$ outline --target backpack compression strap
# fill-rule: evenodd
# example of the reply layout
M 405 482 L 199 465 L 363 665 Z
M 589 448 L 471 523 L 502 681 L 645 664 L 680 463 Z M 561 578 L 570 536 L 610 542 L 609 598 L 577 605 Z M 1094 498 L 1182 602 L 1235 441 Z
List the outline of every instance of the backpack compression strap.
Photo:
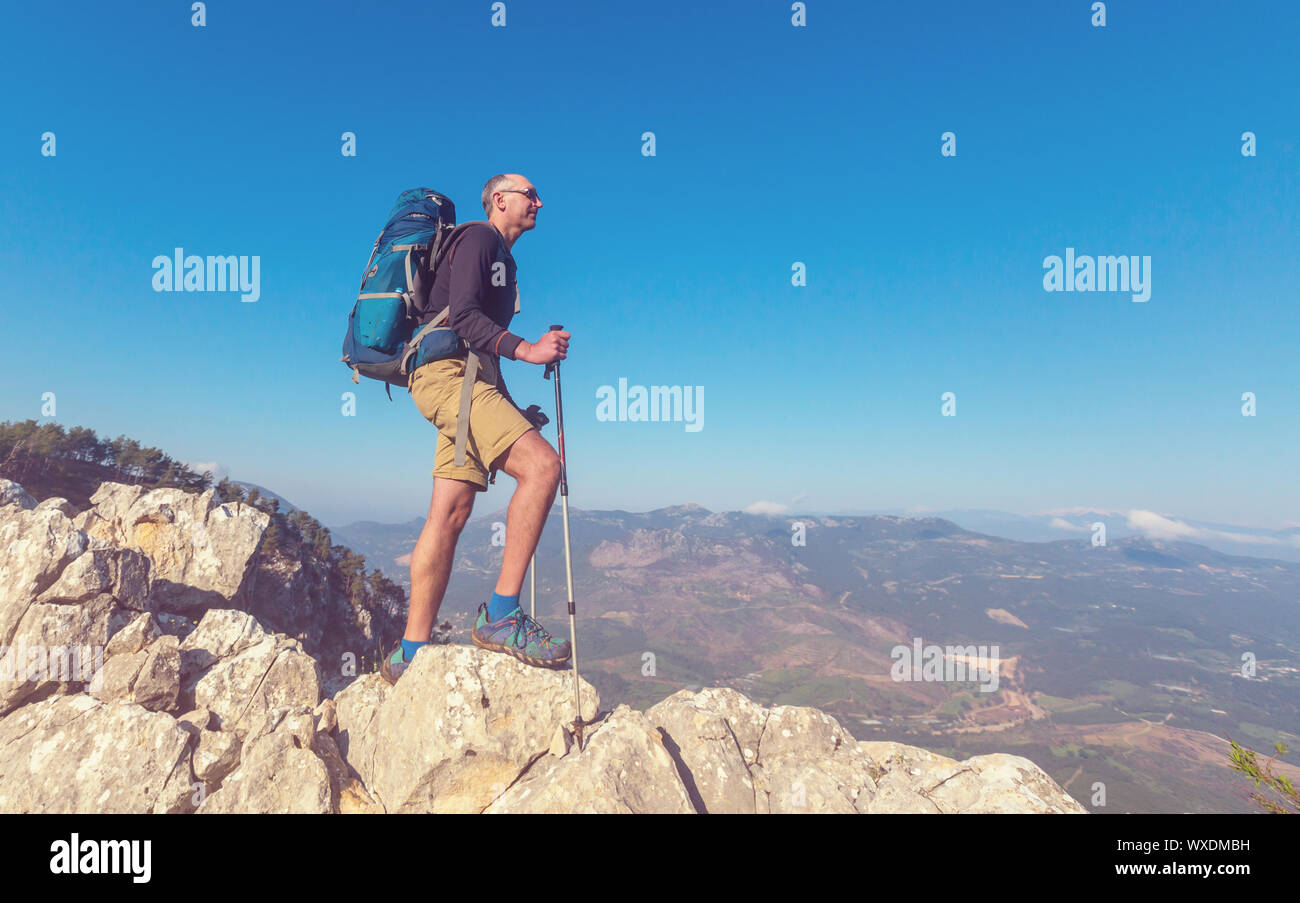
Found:
M 469 416 L 473 390 L 477 377 L 479 365 L 479 359 L 475 350 L 471 349 L 467 353 L 466 366 L 460 400 L 455 443 L 454 466 L 465 466 L 465 454 L 469 425 Z
M 400 365 L 401 373 L 409 376 L 411 369 L 411 363 L 416 354 L 423 339 L 449 316 L 449 305 L 417 331 L 407 344 Z

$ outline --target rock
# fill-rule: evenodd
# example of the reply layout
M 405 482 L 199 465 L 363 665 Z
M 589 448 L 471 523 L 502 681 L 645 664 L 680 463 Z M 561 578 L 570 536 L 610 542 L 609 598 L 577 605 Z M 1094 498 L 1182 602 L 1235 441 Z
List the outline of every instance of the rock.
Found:
M 104 703 L 84 694 L 53 697 L 24 707 L 0 721 L 0 747 L 5 751 L 0 763 L 0 812 L 47 813 L 174 813 L 193 809 L 189 737 L 170 716 L 127 703 Z
M 567 754 L 573 743 L 573 734 L 563 725 L 557 725 L 550 744 L 548 748 L 548 754 L 556 758 L 561 758 Z
M 269 813 L 282 814 L 327 814 L 331 812 L 329 775 L 322 761 L 310 749 L 283 747 L 265 757 L 241 766 L 228 776 L 217 791 L 206 798 L 198 810 L 199 814 Z
M 1088 811 L 1070 796 L 1049 776 L 1027 758 L 1005 754 L 973 756 L 962 762 L 940 767 L 926 774 L 918 784 L 918 792 L 930 800 L 943 812 L 982 813 L 1068 813 L 1083 814 Z
M 37 506 L 35 499 L 26 492 L 21 485 L 8 479 L 0 478 L 0 508 L 13 504 L 25 510 L 31 510 Z
M 87 689 L 94 697 L 104 702 L 130 701 L 131 689 L 148 656 L 147 652 L 142 649 L 137 651 L 113 656 L 107 660 Z
M 384 810 L 381 804 L 373 798 L 359 780 L 353 780 L 348 786 L 344 787 L 340 793 L 339 806 L 338 810 L 339 814 L 383 814 Z
M 149 710 L 162 711 L 172 711 L 176 707 L 180 686 L 180 665 L 179 642 L 175 636 L 163 636 L 151 643 L 146 652 L 147 656 L 132 688 L 131 699 Z
M 11 484 L 8 495 L 21 503 L 0 507 L 0 653 L 0 715 L 12 711 L 16 706 L 57 693 L 77 691 L 88 685 L 104 662 L 104 651 L 110 635 L 118 631 L 128 618 L 127 607 L 144 605 L 149 591 L 149 563 L 135 551 L 90 549 L 88 537 L 73 526 L 66 500 L 53 498 L 27 509 Z
M 765 709 L 732 690 L 712 688 L 693 694 L 682 690 L 647 711 L 647 718 L 663 731 L 665 744 L 678 761 L 684 784 L 702 811 L 915 813 L 968 812 L 1082 812 L 1086 811 L 1028 759 L 1009 756 L 977 756 L 960 763 L 918 748 L 890 742 L 858 742 L 832 717 L 814 708 L 781 706 Z
M 932 801 L 924 796 L 918 791 L 907 773 L 902 771 L 889 771 L 877 781 L 876 792 L 868 799 L 863 800 L 859 811 L 868 814 L 939 814 L 943 811 Z
M 104 593 L 113 596 L 121 607 L 141 611 L 147 606 L 151 580 L 148 560 L 140 552 L 130 549 L 91 548 L 69 563 L 54 583 L 37 597 L 36 602 L 77 604 Z
M 859 745 L 882 766 L 892 771 L 899 771 L 905 774 L 915 773 L 944 766 L 957 764 L 956 760 L 933 753 L 924 749 L 890 741 L 859 741 Z
M 337 730 L 337 714 L 336 705 L 333 699 L 326 698 L 319 703 L 314 713 L 316 721 L 316 730 L 319 732 L 332 733 Z
M 214 488 L 197 495 L 173 487 L 142 491 L 140 487 L 104 482 L 92 497 L 93 515 L 78 516 L 85 530 L 102 543 L 139 549 L 152 562 L 154 606 L 180 612 L 199 612 L 212 607 L 236 607 L 246 596 L 244 584 L 254 555 L 270 519 L 268 515 L 247 504 L 222 504 L 216 501 Z
M 876 785 L 871 776 L 842 766 L 828 768 L 826 764 L 810 759 L 785 758 L 774 763 L 754 765 L 755 786 L 759 795 L 766 799 L 758 801 L 758 811 L 767 814 L 816 814 L 827 813 L 856 814 L 859 798 L 864 806 L 876 792 Z
M 353 757 L 349 751 L 352 738 L 361 736 L 369 726 L 375 715 L 391 693 L 392 688 L 378 673 L 360 676 L 337 694 L 334 698 L 337 726 L 337 742 L 341 755 L 350 761 Z
M 346 759 L 388 812 L 480 812 L 534 760 L 548 752 L 556 725 L 573 719 L 572 673 L 530 667 L 511 657 L 470 646 L 430 644 L 420 648 L 408 669 L 371 715 L 374 691 L 368 687 L 345 691 L 337 697 L 341 741 L 347 732 Z M 582 682 L 583 711 L 593 714 L 600 704 L 595 689 Z
M 17 626 L 29 607 L 42 592 L 52 585 L 68 564 L 85 552 L 89 544 L 87 536 L 73 527 L 72 523 L 60 510 L 49 508 L 25 508 L 19 504 L 10 504 L 0 508 L 0 645 L 10 645 Z
M 303 651 L 299 643 L 282 635 L 267 633 L 257 621 L 247 613 L 224 609 L 214 609 L 207 612 L 200 623 L 180 644 L 180 704 L 186 707 L 202 707 L 211 711 L 214 727 L 224 731 L 235 731 L 242 739 L 264 714 L 278 707 L 304 705 L 314 708 L 320 700 L 319 677 L 315 661 Z
M 756 812 L 755 789 L 746 758 L 729 717 L 737 721 L 746 737 L 752 758 L 756 758 L 764 711 L 736 691 L 712 689 L 696 693 L 681 691 L 653 706 L 645 713 L 648 720 L 663 733 L 663 744 L 676 761 L 680 776 L 698 810 L 709 813 L 752 813 Z
M 222 780 L 220 789 L 208 796 L 199 809 L 199 813 L 308 813 L 323 814 L 337 811 L 338 779 L 332 779 L 330 770 L 315 751 L 314 717 L 310 706 L 284 705 L 263 711 L 251 727 L 240 753 L 239 767 Z
M 782 706 L 765 709 L 732 689 L 711 688 L 695 693 L 680 691 L 647 711 L 647 717 L 664 732 L 664 744 L 676 756 L 683 781 L 701 811 L 759 813 L 856 812 L 859 799 L 865 802 L 875 790 L 876 762 L 835 719 L 813 708 Z
M 52 693 L 77 692 L 90 683 L 104 663 L 103 650 L 119 616 L 116 601 L 111 595 L 101 594 L 82 604 L 57 604 L 35 603 L 27 607 L 0 659 L 0 714 L 5 714 L 25 702 L 41 699 Z
M 549 756 L 542 759 L 522 778 L 488 806 L 486 813 L 660 813 L 687 814 L 696 811 L 657 730 L 645 715 L 621 704 L 587 739 L 582 750 L 559 759 Z
M 309 706 L 289 704 L 280 706 L 264 711 L 251 727 L 244 741 L 241 764 L 263 757 L 282 747 L 311 748 L 315 735 L 313 714 Z
M 770 709 L 761 735 L 758 760 L 753 769 L 757 795 L 767 795 L 766 810 L 771 813 L 860 812 L 876 790 L 876 779 L 883 771 L 869 754 L 832 716 L 811 707 L 775 706 Z M 764 807 L 761 798 L 757 803 L 761 812 Z
M 299 704 L 314 707 L 319 699 L 319 684 L 314 660 L 305 654 L 297 642 L 278 635 L 267 635 L 257 644 L 212 666 L 194 686 L 194 704 L 211 710 L 218 729 L 244 734 L 253 720 L 268 710 L 280 705 Z
M 67 499 L 59 497 L 52 497 L 44 500 L 36 505 L 36 509 L 45 509 L 56 510 L 60 512 L 70 519 L 75 516 L 76 510 Z
M 382 814 L 384 810 L 381 804 L 371 795 L 357 775 L 343 759 L 333 738 L 327 733 L 317 731 L 312 748 L 324 764 L 330 779 L 332 810 L 340 814 Z
M 180 686 L 180 665 L 179 642 L 175 637 L 164 635 L 154 640 L 147 648 L 130 653 L 110 656 L 95 681 L 90 684 L 88 691 L 101 701 L 123 701 L 136 703 L 152 711 L 172 711 L 176 708 Z
M 228 774 L 240 765 L 241 745 L 238 736 L 232 733 L 202 729 L 200 733 L 199 739 L 193 755 L 193 770 L 196 778 L 206 784 L 208 794 L 215 791 Z
M 160 630 L 184 638 L 208 609 L 236 609 L 254 614 L 267 629 L 293 637 L 325 663 L 332 687 L 341 687 L 348 679 L 334 665 L 345 653 L 374 648 L 383 636 L 391 635 L 406 618 L 400 592 L 384 586 L 358 609 L 330 561 L 316 559 L 310 545 L 292 537 L 272 550 L 261 547 L 271 516 L 246 503 L 219 503 L 214 489 L 199 493 L 176 489 L 154 489 L 109 482 L 102 483 L 92 497 L 92 507 L 76 515 L 64 500 L 51 499 L 37 505 L 17 484 L 4 483 L 0 492 L 9 503 L 0 506 L 0 540 L 6 548 L 0 559 L 0 590 L 6 577 L 18 588 L 5 596 L 26 605 L 62 571 L 67 562 L 88 549 L 97 553 L 80 564 L 89 574 L 70 571 L 65 578 L 73 584 L 60 590 L 68 599 L 86 598 L 97 592 L 112 592 L 126 609 L 154 611 Z M 60 530 L 72 534 L 78 546 L 53 559 L 34 547 L 43 521 L 57 522 Z M 148 564 L 148 581 L 126 592 L 109 568 L 113 562 Z M 8 614 L 0 610 L 0 645 L 22 614 L 21 606 Z M 32 534 L 24 545 L 10 542 L 21 530 Z
M 87 532 L 93 537 L 109 543 L 122 544 L 118 526 L 127 519 L 127 514 L 131 507 L 147 490 L 143 486 L 104 481 L 90 499 L 92 507 L 78 515 L 78 528 Z
M 1086 809 L 1064 791 L 1051 777 L 1025 758 L 1000 754 L 976 756 L 961 762 L 920 749 L 890 742 L 864 742 L 859 744 L 887 770 L 879 780 L 877 792 L 863 810 L 874 814 L 895 813 L 1087 813 Z
M 750 766 L 758 760 L 759 743 L 768 715 L 768 710 L 732 688 L 704 688 L 696 692 L 681 690 L 647 710 L 646 715 L 658 725 L 658 719 L 678 705 L 685 703 L 692 709 L 707 711 L 725 719 L 735 737 L 745 763 Z
M 261 624 L 247 613 L 229 609 L 212 609 L 205 613 L 196 627 L 186 635 L 181 644 L 182 660 L 182 681 L 192 682 L 219 660 L 229 658 L 262 641 L 266 634 Z
M 129 654 L 141 651 L 161 635 L 157 619 L 149 611 L 137 615 L 120 630 L 111 636 L 105 650 L 105 656 L 109 658 L 121 654 Z
M 211 713 L 207 710 L 203 708 L 197 708 L 182 715 L 177 718 L 178 723 L 184 724 L 188 723 L 198 730 L 208 730 L 211 720 Z

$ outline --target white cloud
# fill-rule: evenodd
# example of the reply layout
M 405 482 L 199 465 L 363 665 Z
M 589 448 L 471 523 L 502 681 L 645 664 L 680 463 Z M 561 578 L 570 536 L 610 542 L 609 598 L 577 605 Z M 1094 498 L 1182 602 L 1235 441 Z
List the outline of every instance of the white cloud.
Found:
M 1050 521 L 1049 526 L 1056 529 L 1074 532 L 1090 532 L 1089 526 L 1076 525 L 1069 522 L 1060 517 L 1055 517 Z
M 1183 522 L 1165 517 L 1154 512 L 1135 509 L 1128 513 L 1128 528 L 1150 537 L 1160 539 L 1190 539 L 1203 532 Z
M 229 477 L 229 471 L 225 466 L 215 461 L 189 461 L 184 463 L 196 474 L 201 474 L 207 471 L 211 471 L 213 475 L 213 484 Z
M 753 503 L 743 509 L 744 513 L 759 515 L 779 515 L 788 513 L 789 506 L 779 503 L 761 500 Z
M 1128 527 L 1151 538 L 1177 540 L 1216 540 L 1226 542 L 1272 546 L 1288 546 L 1300 548 L 1300 536 L 1278 537 L 1208 529 L 1198 527 L 1148 511 L 1136 509 L 1128 513 Z

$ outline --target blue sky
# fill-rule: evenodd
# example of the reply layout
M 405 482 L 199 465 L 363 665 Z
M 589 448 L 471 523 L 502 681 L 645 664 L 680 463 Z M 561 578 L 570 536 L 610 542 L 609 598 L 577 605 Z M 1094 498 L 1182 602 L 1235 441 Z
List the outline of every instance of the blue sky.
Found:
M 563 375 L 571 500 L 578 507 L 642 510 L 689 501 L 728 510 L 763 501 L 808 512 L 977 507 L 1023 512 L 1077 506 L 1169 512 L 1182 517 L 1270 526 L 1300 520 L 1297 279 L 1300 275 L 1300 67 L 1293 45 L 1300 9 L 1294 2 L 1110 2 L 1104 29 L 1090 26 L 1089 2 L 809 2 L 806 28 L 792 27 L 789 2 L 507 2 L 507 26 L 492 27 L 486 1 L 369 4 L 210 2 L 205 28 L 191 26 L 189 3 L 5 5 L 0 24 L 13 39 L 0 63 L 0 295 L 9 347 L 0 419 L 41 418 L 42 393 L 55 392 L 58 422 L 129 436 L 275 490 L 330 524 L 422 516 L 428 504 L 435 433 L 403 391 L 390 403 L 377 382 L 354 387 L 337 357 L 368 249 L 397 193 L 424 184 L 453 197 L 462 220 L 482 218 L 478 192 L 492 173 L 518 170 L 535 182 L 546 207 L 515 247 L 523 309 L 510 328 L 533 341 L 554 321 L 574 333 Z M 1043 291 L 1043 259 L 1066 251 L 1151 257 L 1151 300 L 1135 304 L 1126 293 Z M 179 247 L 192 254 L 260 256 L 261 296 L 153 291 L 152 259 Z M 598 421 L 596 391 L 622 378 L 632 385 L 704 386 L 703 424 Z M 506 380 L 519 403 L 554 404 L 540 366 L 506 362 Z M 514 483 L 503 475 L 475 513 L 502 508 Z M 357 389 L 357 417 L 341 416 L 341 393 Z M 340 154 L 342 132 L 357 133 L 357 157 Z M 1242 392 L 1256 393 L 1257 417 L 1241 417 Z M 957 416 L 941 417 L 942 393 L 956 393 Z M 956 157 L 939 154 L 943 132 L 956 133 Z M 1240 153 L 1245 130 L 1257 134 L 1257 157 Z M 794 261 L 807 265 L 807 286 L 790 285 Z M 655 132 L 656 156 L 642 156 L 642 132 Z M 56 133 L 56 156 L 41 155 L 43 132 Z

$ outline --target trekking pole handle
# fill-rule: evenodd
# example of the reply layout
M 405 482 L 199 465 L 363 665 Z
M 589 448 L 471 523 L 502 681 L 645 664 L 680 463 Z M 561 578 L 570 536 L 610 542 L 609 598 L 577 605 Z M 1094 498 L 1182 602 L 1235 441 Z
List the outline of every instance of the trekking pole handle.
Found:
M 559 360 L 548 363 L 545 367 L 544 374 L 544 378 L 550 380 L 552 371 L 557 371 L 557 380 L 558 378 L 558 368 Z M 551 325 L 548 331 L 563 331 L 563 326 L 561 325 Z
M 544 375 L 549 379 L 553 370 L 555 378 L 555 392 L 558 445 L 558 454 L 560 462 L 560 493 L 562 497 L 567 497 L 568 492 L 567 481 L 567 468 L 565 458 L 564 433 L 559 366 L 559 359 L 548 364 Z M 562 331 L 563 327 L 559 325 L 551 325 L 550 331 Z

